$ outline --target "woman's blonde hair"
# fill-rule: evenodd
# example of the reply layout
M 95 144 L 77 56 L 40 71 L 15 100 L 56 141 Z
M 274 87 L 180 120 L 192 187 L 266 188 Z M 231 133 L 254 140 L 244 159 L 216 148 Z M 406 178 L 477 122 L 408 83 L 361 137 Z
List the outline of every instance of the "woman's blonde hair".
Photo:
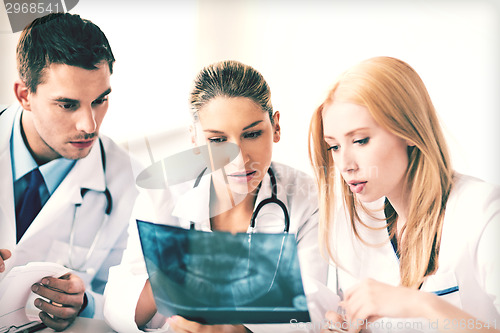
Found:
M 416 145 L 408 150 L 409 162 L 406 174 L 406 183 L 410 190 L 408 218 L 400 236 L 405 241 L 399 246 L 401 285 L 418 288 L 425 276 L 433 274 L 438 269 L 438 258 L 445 207 L 452 185 L 452 167 L 446 143 L 433 105 L 423 82 L 416 72 L 406 63 L 398 59 L 387 57 L 377 57 L 363 61 L 346 72 L 339 78 L 325 100 L 314 113 L 310 124 L 309 135 L 309 155 L 319 187 L 320 213 L 320 239 L 332 260 L 337 261 L 330 240 L 332 236 L 331 232 L 334 221 L 332 206 L 335 190 L 335 178 L 339 179 L 332 156 L 327 150 L 328 146 L 324 140 L 323 125 L 323 110 L 334 101 L 343 101 L 365 106 L 378 124 L 395 135 Z M 345 207 L 349 215 L 355 236 L 363 242 L 356 224 L 366 225 L 359 218 L 358 211 L 366 209 L 350 192 L 345 182 L 341 180 L 341 185 Z M 390 203 L 386 200 L 386 212 L 395 213 Z M 388 223 L 396 220 L 388 217 Z

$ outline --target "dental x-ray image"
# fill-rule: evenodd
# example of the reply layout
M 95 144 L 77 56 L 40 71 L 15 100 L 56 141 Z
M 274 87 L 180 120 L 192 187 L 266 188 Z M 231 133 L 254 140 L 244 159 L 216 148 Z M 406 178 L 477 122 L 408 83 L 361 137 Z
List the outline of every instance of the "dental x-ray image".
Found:
M 165 316 L 180 315 L 188 319 L 208 324 L 271 323 L 289 323 L 291 319 L 303 322 L 310 321 L 307 303 L 303 288 L 297 252 L 295 236 L 287 233 L 277 234 L 251 233 L 203 232 L 137 220 L 138 229 L 149 277 L 158 311 Z

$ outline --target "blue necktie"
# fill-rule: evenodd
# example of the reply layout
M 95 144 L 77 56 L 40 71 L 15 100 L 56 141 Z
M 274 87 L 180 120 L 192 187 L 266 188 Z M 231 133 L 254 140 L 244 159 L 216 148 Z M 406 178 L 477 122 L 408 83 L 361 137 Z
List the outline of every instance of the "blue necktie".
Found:
M 45 186 L 43 178 L 38 168 L 37 167 L 23 177 L 28 185 L 25 191 L 18 200 L 16 207 L 16 219 L 17 241 L 18 243 L 23 235 L 39 212 L 42 208 L 40 193 L 40 186 Z

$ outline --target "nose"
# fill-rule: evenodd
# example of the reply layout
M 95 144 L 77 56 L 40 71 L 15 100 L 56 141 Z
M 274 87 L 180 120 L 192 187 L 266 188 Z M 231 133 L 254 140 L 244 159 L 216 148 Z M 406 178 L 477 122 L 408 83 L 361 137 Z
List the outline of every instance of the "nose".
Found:
M 244 165 L 246 165 L 250 160 L 250 155 L 248 149 L 244 149 L 246 148 L 240 143 L 237 143 L 241 152 L 242 157 Z
M 247 164 L 250 160 L 250 159 L 247 148 L 246 150 L 244 146 L 241 141 L 237 140 L 230 140 L 230 142 L 235 144 L 238 146 L 239 150 L 239 154 L 235 160 L 232 162 L 240 168 L 243 166 L 247 165 Z
M 77 130 L 90 134 L 95 132 L 97 126 L 95 114 L 94 110 L 90 107 L 88 108 L 81 108 L 78 113 L 78 117 L 76 126 Z
M 337 162 L 339 165 L 339 170 L 343 173 L 347 173 L 352 172 L 358 170 L 358 165 L 357 165 L 355 153 L 349 148 L 345 148 L 341 150 L 339 154 L 340 156 L 340 162 L 338 159 Z

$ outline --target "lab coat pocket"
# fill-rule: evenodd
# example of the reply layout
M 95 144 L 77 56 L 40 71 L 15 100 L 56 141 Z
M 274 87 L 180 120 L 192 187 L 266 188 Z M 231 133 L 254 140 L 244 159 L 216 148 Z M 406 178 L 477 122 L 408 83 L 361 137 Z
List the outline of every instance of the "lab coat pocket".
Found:
M 70 247 L 69 243 L 63 242 L 56 239 L 52 244 L 47 257 L 47 261 L 58 263 L 63 265 L 73 270 L 76 274 L 82 278 L 86 285 L 89 285 L 105 259 L 109 251 L 105 249 L 94 248 L 92 251 L 91 248 L 74 245 Z
M 438 272 L 437 274 L 433 275 L 427 277 L 421 289 L 424 291 L 432 293 L 438 296 L 444 300 L 459 308 L 462 308 L 460 293 L 460 289 L 454 271 L 449 271 L 447 272 Z

